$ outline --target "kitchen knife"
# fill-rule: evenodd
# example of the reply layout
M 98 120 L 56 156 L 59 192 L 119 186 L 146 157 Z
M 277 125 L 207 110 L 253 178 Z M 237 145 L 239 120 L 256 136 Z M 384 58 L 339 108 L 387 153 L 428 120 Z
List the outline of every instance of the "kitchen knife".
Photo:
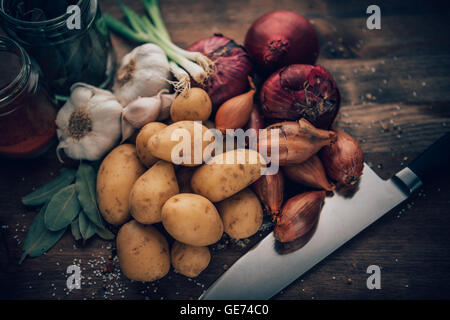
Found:
M 350 197 L 341 196 L 337 194 L 330 198 L 326 199 L 314 233 L 306 244 L 298 250 L 282 254 L 272 232 L 236 262 L 206 291 L 202 295 L 199 299 L 218 300 L 224 299 L 235 300 L 252 300 L 269 299 L 277 293 L 379 218 L 404 201 L 425 182 L 434 175 L 442 173 L 441 168 L 450 166 L 450 134 L 449 132 L 430 147 L 410 164 L 388 180 L 383 180 L 365 164 L 358 190 Z

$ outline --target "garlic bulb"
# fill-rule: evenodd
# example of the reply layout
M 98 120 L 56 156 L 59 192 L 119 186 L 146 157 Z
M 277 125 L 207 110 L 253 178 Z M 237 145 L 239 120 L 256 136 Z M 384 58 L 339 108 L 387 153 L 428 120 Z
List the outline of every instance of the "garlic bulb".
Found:
M 152 97 L 158 94 L 161 90 L 169 88 L 170 69 L 168 60 L 163 50 L 158 46 L 154 44 L 144 44 L 134 49 L 122 59 L 121 65 L 117 73 L 114 86 L 113 91 L 120 103 L 125 106 L 140 97 Z
M 56 121 L 59 144 L 56 152 L 61 162 L 59 151 L 63 149 L 68 156 L 73 159 L 83 159 L 94 161 L 99 159 L 115 146 L 120 138 L 121 132 L 121 122 L 122 106 L 111 92 L 104 90 L 82 83 L 75 83 L 71 89 L 71 95 L 69 99 L 58 113 Z
M 139 129 L 146 125 L 147 123 L 159 120 L 162 112 L 171 106 L 175 98 L 175 94 L 169 94 L 167 89 L 163 89 L 155 97 L 140 97 L 132 102 L 123 109 L 122 118 L 122 142 L 126 140 L 133 135 L 135 129 Z

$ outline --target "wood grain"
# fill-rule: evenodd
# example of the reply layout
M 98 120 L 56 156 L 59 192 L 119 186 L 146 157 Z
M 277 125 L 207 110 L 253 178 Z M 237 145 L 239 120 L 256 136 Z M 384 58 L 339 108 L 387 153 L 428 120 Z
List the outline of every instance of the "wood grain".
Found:
M 388 178 L 406 165 L 436 139 L 450 129 L 450 66 L 449 13 L 443 1 L 378 1 L 382 14 L 382 30 L 369 30 L 365 27 L 367 2 L 354 0 L 339 1 L 325 0 L 316 1 L 274 0 L 182 1 L 160 0 L 164 19 L 175 43 L 183 47 L 219 31 L 243 44 L 246 30 L 257 17 L 271 10 L 284 9 L 296 11 L 310 18 L 320 34 L 321 54 L 318 63 L 329 69 L 334 76 L 342 92 L 343 102 L 336 126 L 342 128 L 358 138 L 364 151 L 366 160 L 381 177 Z M 84 246 L 74 241 L 69 233 L 46 255 L 17 264 L 21 250 L 21 244 L 36 212 L 21 205 L 20 198 L 33 189 L 49 181 L 62 165 L 56 160 L 54 148 L 42 157 L 31 161 L 0 161 L 0 226 L 7 226 L 0 229 L 0 299 L 195 299 L 228 267 L 261 238 L 257 234 L 246 245 L 230 244 L 224 249 L 214 247 L 211 264 L 198 279 L 188 279 L 171 271 L 168 277 L 151 284 L 131 282 L 120 273 L 115 256 L 114 244 L 94 238 Z M 450 299 L 450 256 L 449 173 L 445 172 L 402 205 L 393 210 L 277 295 L 275 299 Z M 83 277 L 82 290 L 66 290 L 66 267 L 73 263 L 81 265 Z M 366 268 L 373 263 L 382 267 L 382 290 L 368 290 L 366 286 Z M 112 35 L 112 39 L 119 58 L 136 45 Z M 121 17 L 115 0 L 101 0 L 102 11 Z M 125 2 L 140 13 L 144 12 L 139 0 Z

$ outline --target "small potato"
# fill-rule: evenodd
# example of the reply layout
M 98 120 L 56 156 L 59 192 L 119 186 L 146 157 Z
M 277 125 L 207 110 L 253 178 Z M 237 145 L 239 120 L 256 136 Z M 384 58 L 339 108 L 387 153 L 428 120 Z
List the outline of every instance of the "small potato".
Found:
M 135 146 L 130 144 L 122 144 L 110 152 L 103 161 L 99 169 L 97 177 L 97 197 L 99 209 L 102 215 L 107 222 L 114 225 L 121 225 L 130 219 L 129 200 L 130 192 L 137 179 L 145 172 L 145 168 L 138 159 Z
M 258 179 L 261 175 L 261 170 L 266 163 L 259 153 L 253 150 L 243 149 L 238 149 L 223 153 L 212 158 L 208 163 L 203 165 L 195 171 L 191 179 L 191 186 L 194 192 L 207 198 L 213 202 L 221 201 L 233 195 L 242 190 Z M 234 161 L 229 157 L 233 155 Z
M 191 278 L 197 277 L 205 268 L 209 265 L 211 257 L 208 247 L 201 247 L 193 246 L 181 243 L 176 240 L 172 247 L 171 254 L 171 259 L 173 267 L 181 274 Z
M 152 226 L 145 226 L 140 224 L 136 221 L 132 220 L 122 226 L 118 233 L 116 241 L 117 252 L 122 272 L 130 279 L 137 281 L 143 281 L 148 282 L 160 279 L 166 275 L 170 268 L 170 262 L 169 247 L 166 239 L 157 229 Z
M 221 237 L 223 233 L 223 225 L 219 215 L 213 204 L 207 199 L 201 196 L 194 194 L 185 193 L 173 196 L 165 203 L 162 209 L 162 222 L 167 232 L 175 239 L 183 243 L 195 246 L 206 246 L 217 242 Z
M 170 198 L 179 192 L 179 188 L 177 182 L 174 169 L 172 164 L 164 161 L 160 160 L 149 169 L 137 180 L 132 189 L 130 195 L 130 207 L 132 216 L 139 222 L 143 224 L 153 224 L 161 221 L 161 209 L 164 203 Z
M 197 166 L 202 164 L 203 160 L 203 150 L 211 143 L 208 141 L 204 141 L 203 137 L 208 129 L 204 126 L 193 121 L 181 121 L 172 124 L 152 136 L 149 141 L 149 149 L 152 154 L 160 159 L 180 165 L 187 166 Z M 198 150 L 195 149 L 196 141 L 199 146 Z
M 188 120 L 206 121 L 210 117 L 212 110 L 212 103 L 210 98 L 208 94 L 203 89 L 199 88 L 192 88 L 184 94 L 181 94 L 177 96 L 172 105 L 170 111 L 170 115 L 173 122 Z
M 148 143 L 150 138 L 155 134 L 163 129 L 167 127 L 167 125 L 163 123 L 159 122 L 150 122 L 142 128 L 137 136 L 136 141 L 136 146 L 137 154 L 141 162 L 149 169 L 154 163 L 156 163 L 159 159 L 152 155 L 148 147 Z
M 258 231 L 262 224 L 263 216 L 263 211 L 258 197 L 248 188 L 246 188 L 238 193 L 229 198 L 228 198 L 217 204 L 217 208 L 220 214 L 224 224 L 224 230 L 231 238 L 240 239 L 247 238 L 253 235 Z

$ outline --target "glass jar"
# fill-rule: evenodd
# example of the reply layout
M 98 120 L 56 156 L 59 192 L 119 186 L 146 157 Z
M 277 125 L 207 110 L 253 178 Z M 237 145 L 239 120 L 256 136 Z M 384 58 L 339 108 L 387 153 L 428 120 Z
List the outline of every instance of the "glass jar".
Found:
M 107 26 L 101 14 L 97 0 L 60 0 L 56 1 L 40 0 L 0 0 L 0 17 L 2 21 L 2 25 L 7 34 L 25 48 L 30 55 L 38 62 L 53 94 L 57 96 L 70 96 L 70 86 L 77 82 L 82 82 L 102 88 L 107 87 L 113 78 L 116 60 Z M 78 13 L 67 9 L 74 4 L 79 8 Z M 75 26 L 70 23 L 80 21 L 79 26 Z M 79 14 L 79 21 L 74 15 Z
M 31 60 L 27 53 L 18 43 L 4 36 L 0 36 L 0 80 L 0 157 L 27 158 L 38 156 L 49 148 L 56 139 L 56 127 L 55 122 L 57 110 L 45 88 L 40 82 L 40 74 L 36 65 Z

